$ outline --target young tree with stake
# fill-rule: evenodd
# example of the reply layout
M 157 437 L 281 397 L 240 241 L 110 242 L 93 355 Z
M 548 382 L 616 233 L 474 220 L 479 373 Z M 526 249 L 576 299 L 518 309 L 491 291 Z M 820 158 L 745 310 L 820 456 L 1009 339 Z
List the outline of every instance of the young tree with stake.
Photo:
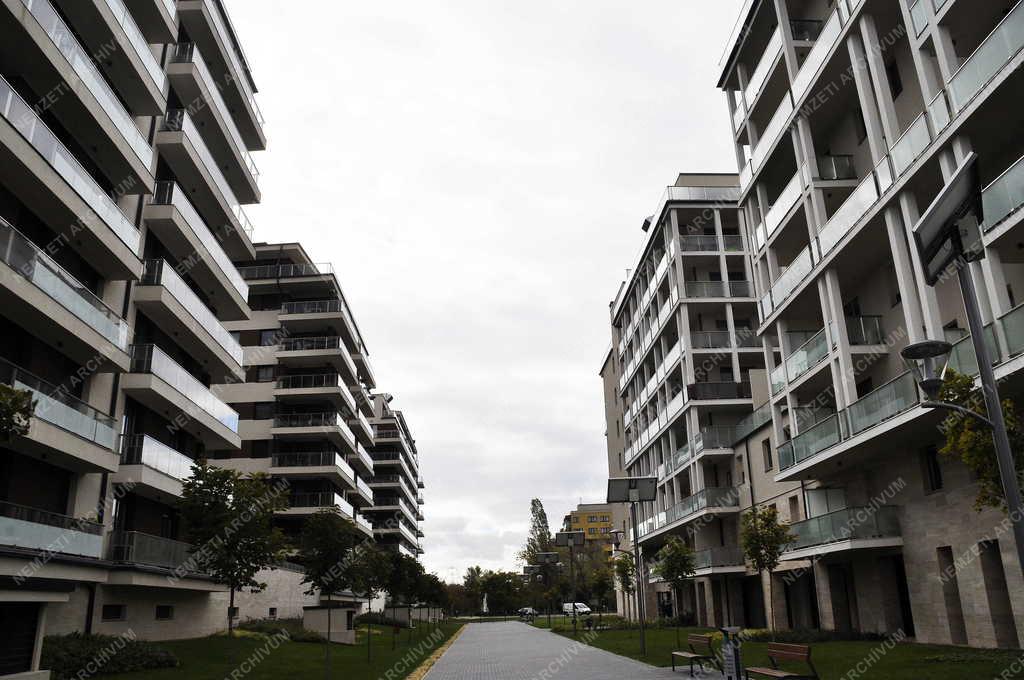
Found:
M 772 505 L 762 509 L 755 508 L 742 516 L 741 539 L 744 555 L 761 577 L 767 571 L 769 588 L 769 627 L 773 634 L 775 629 L 774 616 L 774 597 L 773 572 L 778 565 L 782 553 L 797 537 L 790 532 L 789 527 L 779 521 L 777 509 Z

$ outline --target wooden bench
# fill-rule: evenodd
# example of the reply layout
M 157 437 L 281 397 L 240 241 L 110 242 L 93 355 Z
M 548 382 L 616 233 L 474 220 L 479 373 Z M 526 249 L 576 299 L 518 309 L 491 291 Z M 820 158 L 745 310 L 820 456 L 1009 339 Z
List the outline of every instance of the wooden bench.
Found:
M 704 662 L 709 662 L 721 671 L 721 667 L 713 647 L 712 637 L 708 635 L 691 634 L 686 638 L 690 651 L 673 651 L 671 654 L 672 670 L 676 671 L 676 658 L 684 659 L 688 662 L 691 676 L 692 678 L 694 663 L 698 664 L 703 673 L 704 667 Z
M 819 676 L 811 661 L 811 648 L 807 645 L 768 643 L 767 654 L 772 667 L 745 667 L 746 680 L 750 680 L 751 674 L 770 678 L 790 680 L 819 680 Z M 780 669 L 778 664 L 779 660 L 788 661 L 798 661 L 806 664 L 810 672 L 806 673 L 793 672 Z

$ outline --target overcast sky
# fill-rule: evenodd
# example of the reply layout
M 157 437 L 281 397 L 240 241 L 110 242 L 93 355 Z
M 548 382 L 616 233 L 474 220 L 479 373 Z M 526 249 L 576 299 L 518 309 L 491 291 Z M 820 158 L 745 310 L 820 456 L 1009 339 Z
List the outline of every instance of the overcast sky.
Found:
M 479 0 L 356 2 L 349 0 L 227 0 L 251 66 L 267 123 L 268 151 L 257 154 L 264 203 L 249 210 L 259 241 L 300 240 L 317 261 L 332 261 L 369 347 L 380 390 L 394 394 L 416 437 L 425 484 L 424 565 L 448 581 L 459 579 L 468 565 L 516 569 L 514 555 L 525 540 L 531 497 L 543 499 L 553 529 L 574 503 L 603 501 L 607 475 L 602 388 L 597 372 L 609 342 L 608 305 L 642 241 L 641 223 L 679 171 L 736 172 L 724 96 L 715 88 L 718 62 L 741 0 L 558 0 L 554 2 Z

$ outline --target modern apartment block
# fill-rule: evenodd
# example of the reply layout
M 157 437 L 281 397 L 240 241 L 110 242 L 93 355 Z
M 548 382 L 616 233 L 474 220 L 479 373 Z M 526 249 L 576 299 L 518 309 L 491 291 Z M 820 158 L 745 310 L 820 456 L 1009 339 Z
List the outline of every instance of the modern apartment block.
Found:
M 1014 103 L 1020 99 L 1024 3 L 1001 0 L 843 0 L 811 3 L 794 0 L 752 0 L 745 4 L 723 58 L 719 86 L 726 93 L 740 174 L 734 198 L 750 283 L 752 350 L 745 415 L 721 438 L 717 477 L 704 465 L 689 461 L 682 483 L 665 480 L 655 507 L 645 508 L 639 543 L 650 557 L 668 532 L 685 536 L 698 551 L 699 574 L 678 608 L 704 623 L 760 626 L 771 616 L 778 627 L 889 632 L 900 630 L 922 642 L 1017 647 L 1024 631 L 1024 586 L 1013 540 L 1000 512 L 972 508 L 978 486 L 960 460 L 939 456 L 941 414 L 921 407 L 920 393 L 898 354 L 908 342 L 944 338 L 955 343 L 950 367 L 964 374 L 978 373 L 955 275 L 932 288 L 925 283 L 911 230 L 960 162 L 972 151 L 980 158 L 985 213 L 979 237 L 985 258 L 968 266 L 980 293 L 988 343 L 1005 396 L 1020 396 L 1020 355 L 1024 347 L 1017 296 L 1024 290 L 1020 251 L 1024 143 L 1014 125 Z M 627 463 L 630 474 L 673 474 L 676 437 L 689 401 L 662 416 L 631 421 L 628 412 L 657 413 L 665 394 L 657 371 L 689 314 L 681 299 L 663 313 L 677 322 L 664 327 L 658 285 L 688 271 L 678 258 L 660 262 L 664 234 L 648 233 L 644 257 L 614 305 L 613 342 L 624 370 Z M 774 504 L 796 536 L 775 576 L 773 603 L 766 585 L 744 566 L 735 533 L 738 513 Z M 665 584 L 652 583 L 647 597 L 671 602 Z M 636 326 L 653 337 L 638 344 Z M 697 360 L 683 347 L 684 365 Z
M 563 531 L 579 531 L 583 532 L 588 543 L 600 545 L 610 559 L 612 554 L 615 536 L 613 532 L 626 532 L 626 510 L 624 505 L 616 503 L 580 503 L 563 518 Z

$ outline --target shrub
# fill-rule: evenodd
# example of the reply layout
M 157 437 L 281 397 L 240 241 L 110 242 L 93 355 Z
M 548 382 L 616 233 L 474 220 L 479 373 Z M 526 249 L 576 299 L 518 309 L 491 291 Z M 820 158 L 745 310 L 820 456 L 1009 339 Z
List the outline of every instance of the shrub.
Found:
M 86 670 L 91 675 L 110 674 L 178 666 L 178 660 L 173 654 L 150 643 L 123 636 L 90 635 L 78 633 L 60 636 L 49 636 L 44 639 L 41 666 L 52 671 L 54 680 L 70 680 L 77 677 L 81 670 Z
M 808 629 L 780 630 L 772 631 L 768 629 L 744 629 L 741 633 L 743 640 L 749 642 L 773 642 L 799 644 L 820 643 L 846 641 L 878 641 L 886 639 L 885 635 L 877 633 L 864 633 L 853 631 L 831 631 Z M 716 642 L 720 642 L 722 637 L 721 633 L 717 632 L 713 634 Z
M 325 638 L 316 632 L 308 630 L 303 627 L 301 619 L 261 619 L 249 621 L 239 624 L 238 629 L 258 633 L 269 637 L 283 631 L 292 642 L 324 642 Z

